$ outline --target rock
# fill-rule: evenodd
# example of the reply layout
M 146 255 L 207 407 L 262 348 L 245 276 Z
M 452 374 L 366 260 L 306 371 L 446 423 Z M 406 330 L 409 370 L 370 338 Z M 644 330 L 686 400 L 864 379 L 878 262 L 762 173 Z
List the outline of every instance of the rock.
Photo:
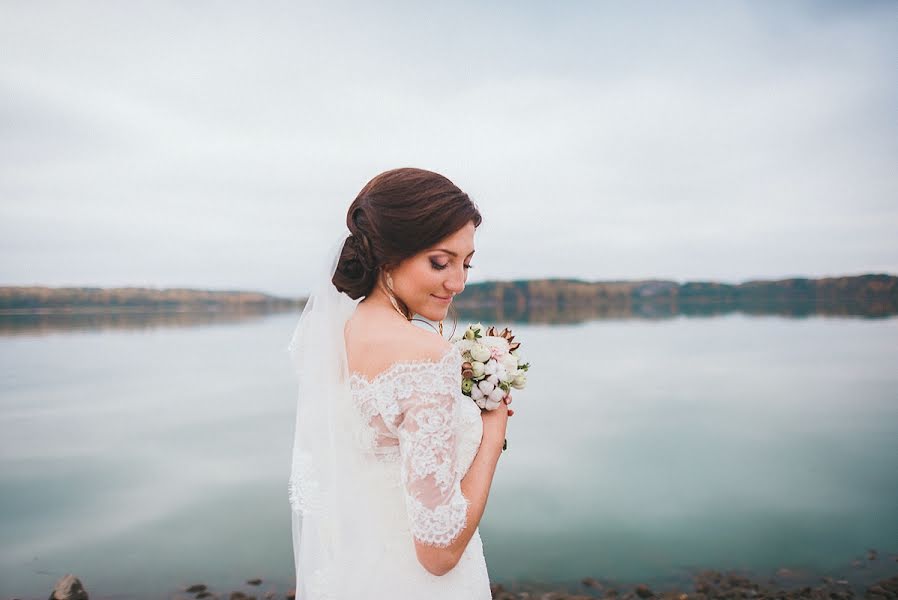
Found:
M 246 581 L 247 584 L 256 586 L 261 584 L 262 580 L 259 578 L 254 578 Z
M 879 582 L 879 585 L 894 594 L 898 595 L 898 575 L 889 579 L 885 580 Z
M 867 599 L 876 600 L 883 598 L 889 600 L 893 600 L 898 598 L 898 575 L 893 577 L 876 582 L 867 589 L 864 595 Z
M 247 600 L 247 595 L 244 593 L 240 591 L 235 591 L 230 594 L 229 599 L 230 600 Z
M 869 549 L 868 551 L 867 560 L 876 560 L 878 554 L 876 549 Z
M 491 582 L 490 587 L 491 593 L 491 597 L 494 599 L 501 593 L 505 591 L 503 586 L 500 584 L 492 584 Z
M 581 580 L 582 585 L 593 588 L 597 589 L 601 589 L 603 588 L 602 584 L 592 577 L 588 577 Z
M 794 572 L 787 568 L 781 568 L 776 571 L 777 576 L 786 578 L 790 577 L 794 575 Z
M 286 600 L 295 600 L 295 589 L 291 589 L 287 592 L 286 596 Z
M 635 593 L 641 598 L 648 598 L 654 596 L 654 594 L 648 586 L 644 584 L 638 584 L 634 589 Z
M 195 584 L 186 588 L 185 592 L 186 591 L 190 593 L 197 593 L 202 592 L 207 590 L 207 586 L 203 584 Z
M 200 591 L 195 597 L 196 599 L 213 597 L 213 596 L 212 592 L 205 590 L 204 591 Z
M 71 574 L 66 574 L 56 583 L 53 590 L 48 600 L 88 600 L 88 595 L 84 588 L 82 583 L 78 578 Z

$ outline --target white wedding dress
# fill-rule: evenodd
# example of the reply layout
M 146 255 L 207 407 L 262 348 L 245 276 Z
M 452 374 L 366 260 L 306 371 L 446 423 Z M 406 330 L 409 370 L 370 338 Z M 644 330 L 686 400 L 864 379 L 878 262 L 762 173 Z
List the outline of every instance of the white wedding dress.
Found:
M 391 600 L 486 600 L 492 597 L 479 529 L 475 531 L 456 567 L 441 577 L 426 571 L 416 558 L 414 538 L 432 545 L 447 546 L 465 526 L 468 503 L 461 491 L 460 483 L 478 451 L 482 436 L 480 409 L 461 390 L 461 356 L 453 346 L 438 360 L 398 361 L 370 380 L 358 373 L 349 373 L 350 404 L 338 444 L 349 444 L 361 468 L 350 492 L 341 493 L 341 499 L 355 498 L 354 508 L 341 514 L 352 514 L 351 523 L 332 524 L 348 542 L 341 543 L 341 557 L 334 565 L 304 574 L 297 561 L 297 600 L 348 600 L 352 599 Z M 290 481 L 290 499 L 296 516 L 303 497 L 302 482 Z

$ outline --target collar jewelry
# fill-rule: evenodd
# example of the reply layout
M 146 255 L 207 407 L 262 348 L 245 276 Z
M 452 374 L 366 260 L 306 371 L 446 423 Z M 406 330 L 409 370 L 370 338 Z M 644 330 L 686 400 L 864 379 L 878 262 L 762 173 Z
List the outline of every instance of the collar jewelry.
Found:
M 386 281 L 386 286 L 381 281 L 381 286 L 387 295 L 394 309 L 405 319 L 411 322 L 412 318 L 405 313 L 399 306 L 393 291 L 393 281 L 389 272 L 384 272 L 384 278 Z M 439 320 L 439 333 L 442 338 L 443 335 L 443 321 Z

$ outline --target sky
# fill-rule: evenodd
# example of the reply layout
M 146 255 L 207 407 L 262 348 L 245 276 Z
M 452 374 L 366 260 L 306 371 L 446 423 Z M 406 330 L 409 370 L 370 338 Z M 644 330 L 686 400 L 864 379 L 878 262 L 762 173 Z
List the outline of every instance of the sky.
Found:
M 369 178 L 392 167 L 413 166 L 441 172 L 467 192 L 483 214 L 468 282 L 551 277 L 608 280 L 739 281 L 898 272 L 898 2 L 829 1 L 403 2 L 65 1 L 0 1 L 0 285 L 189 287 L 256 290 L 284 296 L 305 295 L 345 224 L 346 209 Z

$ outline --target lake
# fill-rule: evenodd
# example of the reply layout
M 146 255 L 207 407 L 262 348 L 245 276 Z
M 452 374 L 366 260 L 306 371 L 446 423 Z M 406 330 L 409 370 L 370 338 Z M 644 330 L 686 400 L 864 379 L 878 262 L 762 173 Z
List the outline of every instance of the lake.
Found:
M 500 460 L 481 529 L 491 580 L 510 584 L 526 580 L 576 582 L 585 577 L 663 585 L 699 568 L 744 569 L 764 575 L 783 569 L 863 578 L 868 548 L 894 564 L 898 531 L 898 318 L 753 316 L 737 313 L 720 316 L 598 320 L 564 325 L 513 324 L 523 357 L 532 363 L 527 390 L 516 391 L 506 451 Z M 282 592 L 294 585 L 288 492 L 296 385 L 286 349 L 298 314 L 284 313 L 252 318 L 78 323 L 67 326 L 63 317 L 46 326 L 24 325 L 4 316 L 0 336 L 0 597 L 45 598 L 63 573 L 76 573 L 93 598 L 161 597 L 198 581 L 226 591 L 255 576 L 264 579 L 261 589 Z

